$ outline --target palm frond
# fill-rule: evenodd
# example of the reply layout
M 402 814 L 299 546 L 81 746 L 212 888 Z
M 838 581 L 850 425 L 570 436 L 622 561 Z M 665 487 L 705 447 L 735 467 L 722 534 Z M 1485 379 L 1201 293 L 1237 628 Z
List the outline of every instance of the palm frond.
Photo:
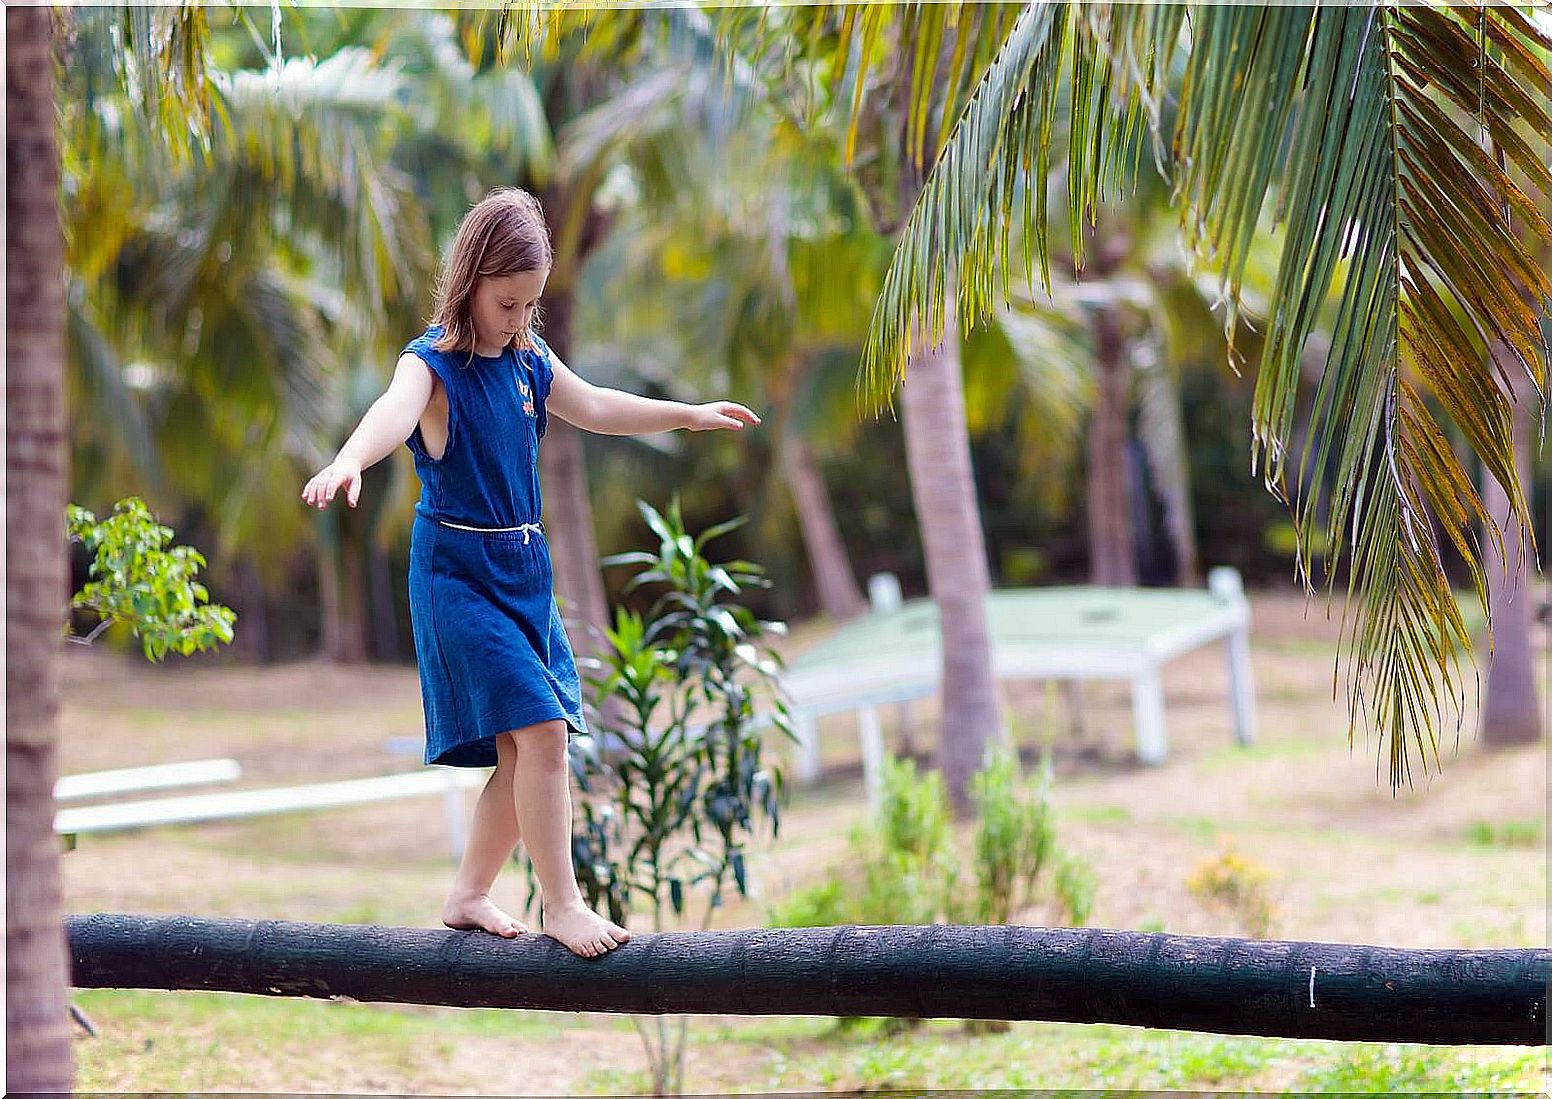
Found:
M 1544 26 L 1508 6 L 1423 4 L 1352 7 L 1192 5 L 1190 52 L 1169 152 L 1191 252 L 1220 271 L 1231 362 L 1246 260 L 1273 194 L 1272 223 L 1286 223 L 1282 258 L 1255 396 L 1256 459 L 1270 488 L 1292 502 L 1304 578 L 1323 507 L 1326 543 L 1342 548 L 1349 571 L 1348 606 L 1362 593 L 1348 645 L 1351 718 L 1390 732 L 1391 784 L 1408 775 L 1407 744 L 1438 752 L 1432 726 L 1446 699 L 1464 702 L 1458 660 L 1471 646 L 1442 565 L 1444 539 L 1468 562 L 1480 598 L 1486 595 L 1474 523 L 1501 537 L 1446 438 L 1456 430 L 1508 492 L 1515 513 L 1529 527 L 1526 500 L 1511 458 L 1506 371 L 1525 375 L 1545 394 L 1552 286 L 1528 239 L 1550 240 L 1548 138 L 1552 131 L 1552 45 Z M 1012 261 L 1001 242 L 1016 193 L 1029 189 L 1022 230 L 1049 290 L 1044 217 L 1050 124 L 1063 42 L 1072 43 L 1069 210 L 1075 243 L 1109 183 L 1124 186 L 1144 117 L 1155 134 L 1184 7 L 1097 5 L 1062 30 L 1055 6 L 1026 8 L 967 105 L 906 225 L 880 297 L 864 359 L 862 388 L 876 403 L 902 374 L 916 344 L 941 333 L 946 280 L 959 278 L 959 307 L 967 323 L 985 316 Z M 1306 342 L 1327 326 L 1332 334 L 1302 455 L 1289 450 Z
M 1467 563 L 1479 598 L 1488 605 L 1476 524 L 1496 541 L 1502 537 L 1447 439 L 1447 424 L 1460 432 L 1529 527 L 1528 507 L 1513 464 L 1508 394 L 1493 377 L 1497 348 L 1544 391 L 1549 358 L 1539 319 L 1552 311 L 1552 284 L 1511 225 L 1511 215 L 1542 239 L 1552 239 L 1544 212 L 1552 191 L 1545 155 L 1552 117 L 1546 38 L 1510 8 L 1452 9 L 1422 5 L 1318 9 L 1207 9 L 1200 19 L 1182 111 L 1182 189 L 1197 213 L 1187 228 L 1227 269 L 1229 321 L 1235 316 L 1240 269 L 1269 190 L 1281 182 L 1273 220 L 1287 222 L 1273 316 L 1257 377 L 1254 451 L 1269 487 L 1291 501 L 1304 577 L 1327 497 L 1323 539 L 1347 552 L 1351 723 L 1388 731 L 1391 784 L 1410 778 L 1409 741 L 1439 760 L 1435 729 L 1448 707 L 1458 722 L 1466 699 L 1460 661 L 1472 645 L 1442 564 L 1442 535 Z M 1310 429 L 1301 454 L 1289 452 L 1302 351 L 1335 284 L 1338 292 L 1329 357 L 1313 394 Z M 1507 157 L 1496 165 L 1471 131 L 1478 126 Z
M 72 418 L 86 418 L 101 428 L 97 433 L 106 446 L 119 450 L 153 497 L 166 495 L 166 475 L 149 421 L 138 395 L 126 384 L 124 365 L 111 342 L 97 328 L 90 317 L 84 287 L 75 283 L 67 296 L 67 332 L 70 369 Z
M 1026 7 L 968 104 L 907 221 L 873 315 L 872 329 L 862 362 L 861 398 L 872 401 L 874 413 L 902 376 L 920 338 L 929 349 L 943 330 L 944 288 L 951 268 L 958 274 L 964 301 L 988 299 L 985 277 L 997 270 L 1006 254 L 994 226 L 1008 224 L 1022 168 L 1042 179 L 1049 170 L 1050 111 L 1068 12 L 1066 5 L 1052 4 Z M 1046 253 L 1044 203 L 1030 202 L 1036 212 L 1042 264 Z M 977 320 L 983 314 L 965 309 L 966 320 Z
M 343 279 L 360 289 L 365 300 L 387 304 L 410 297 L 424 281 L 433 263 L 429 226 L 413 194 L 413 182 L 377 152 L 376 132 L 404 113 L 407 84 L 399 72 L 378 66 L 367 49 L 348 48 L 320 62 L 291 58 L 280 69 L 263 72 L 241 71 L 218 80 L 222 121 L 215 136 L 221 165 L 248 184 L 245 193 L 257 207 L 276 202 L 275 215 L 300 230 L 311 230 L 334 246 Z

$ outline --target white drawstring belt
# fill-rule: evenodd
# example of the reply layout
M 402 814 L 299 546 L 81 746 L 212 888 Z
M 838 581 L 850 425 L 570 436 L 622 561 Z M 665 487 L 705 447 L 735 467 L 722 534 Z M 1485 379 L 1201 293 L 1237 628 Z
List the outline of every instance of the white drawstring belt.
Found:
M 458 529 L 488 533 L 523 531 L 523 544 L 528 545 L 532 532 L 543 532 L 542 522 L 520 524 L 516 526 L 499 528 L 483 528 L 458 524 L 439 519 L 436 521 L 441 525 Z

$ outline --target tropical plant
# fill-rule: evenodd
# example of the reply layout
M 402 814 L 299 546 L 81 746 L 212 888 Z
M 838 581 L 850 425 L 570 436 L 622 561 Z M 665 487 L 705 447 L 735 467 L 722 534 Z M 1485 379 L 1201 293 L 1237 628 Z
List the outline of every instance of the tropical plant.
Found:
M 857 206 L 855 191 L 835 169 L 817 142 L 795 142 L 765 110 L 749 110 L 731 132 L 724 126 L 686 134 L 681 143 L 686 173 L 700 182 L 663 210 L 641 201 L 621 204 L 609 248 L 599 253 L 598 304 L 589 311 L 601 324 L 590 333 L 591 355 L 659 362 L 653 381 L 685 396 L 710 386 L 732 388 L 766 411 L 770 431 L 755 438 L 725 441 L 742 455 L 751 447 L 771 460 L 758 462 L 756 523 L 762 543 L 782 539 L 796 526 L 821 611 L 839 620 L 867 609 L 840 534 L 818 459 L 850 445 L 858 426 L 848 400 L 851 363 L 866 333 L 865 317 L 888 255 L 887 242 L 872 232 Z M 638 191 L 630 172 L 620 189 Z
M 184 655 L 215 649 L 219 643 L 231 643 L 236 615 L 226 606 L 208 603 L 209 590 L 194 578 L 207 561 L 198 550 L 186 545 L 164 548 L 174 536 L 172 528 L 161 525 L 137 496 L 117 501 L 113 515 L 99 522 L 92 512 L 72 504 L 67 510 L 67 538 L 82 544 L 92 557 L 88 567 L 91 579 L 71 597 L 71 607 L 91 610 L 101 616 L 101 621 L 85 638 L 73 636 L 66 625 L 67 641 L 86 645 L 115 622 L 126 622 L 141 639 L 146 658 L 154 662 L 162 660 L 171 648 Z
M 578 824 L 571 846 L 578 882 L 588 902 L 622 923 L 639 904 L 649 904 L 654 932 L 689 921 L 689 903 L 697 892 L 707 898 L 697 926 L 707 928 L 729 885 L 747 897 L 750 879 L 743 849 L 761 811 L 777 835 L 785 786 L 783 769 L 762 759 L 764 729 L 771 726 L 795 741 L 777 676 L 781 657 L 768 647 L 768 635 L 784 632 L 783 624 L 758 620 L 737 598 L 749 587 L 765 584 L 760 567 L 744 560 L 715 564 L 702 554 L 707 543 L 742 524 L 742 516 L 693 535 L 683 526 L 677 498 L 663 514 L 640 500 L 637 508 L 660 541 L 657 553 L 627 553 L 604 562 L 640 566 L 628 586 L 665 586 L 645 616 L 620 607 L 606 647 L 590 666 L 595 734 L 573 741 L 570 763 L 580 789 Z M 632 1018 L 645 1046 L 657 1094 L 681 1091 L 687 1018 Z M 530 906 L 538 893 L 529 861 Z

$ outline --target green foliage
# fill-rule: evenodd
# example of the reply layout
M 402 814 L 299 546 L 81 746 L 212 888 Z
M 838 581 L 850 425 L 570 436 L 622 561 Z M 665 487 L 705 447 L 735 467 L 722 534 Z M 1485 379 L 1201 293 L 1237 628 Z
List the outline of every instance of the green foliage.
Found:
M 1097 884 L 1095 873 L 1089 864 L 1065 852 L 1058 860 L 1054 884 L 1055 893 L 1073 925 L 1084 925 L 1092 909 L 1093 899 Z
M 1059 850 L 1048 795 L 1051 778 L 1049 757 L 1043 758 L 1041 778 L 1033 791 L 1020 788 L 1017 757 L 1006 747 L 989 748 L 986 766 L 971 779 L 971 795 L 978 807 L 978 821 L 965 858 L 956 846 L 951 809 L 941 772 L 918 773 L 914 760 L 885 756 L 881 805 L 876 815 L 850 829 L 845 871 L 834 870 L 822 882 L 798 891 L 766 914 L 771 926 L 821 926 L 846 924 L 1002 923 L 1042 899 L 1041 881 L 1050 879 L 1049 895 L 1072 923 L 1083 924 L 1092 908 L 1094 873 L 1081 859 Z
M 1018 761 L 1015 753 L 997 745 L 989 754 L 989 765 L 972 777 L 969 792 L 979 811 L 979 826 L 974 840 L 977 889 L 975 919 L 979 923 L 1006 923 L 1014 911 L 1032 898 L 1035 881 L 1053 852 L 1056 839 L 1046 796 L 1051 779 L 1049 756 L 1044 756 L 1038 796 L 1021 800 L 1017 789 Z
M 71 598 L 71 607 L 95 610 L 104 620 L 86 639 L 70 638 L 85 644 L 114 621 L 127 621 L 142 640 L 146 658 L 159 662 L 170 649 L 186 655 L 232 642 L 235 613 L 225 606 L 207 603 L 208 590 L 193 578 L 206 563 L 204 556 L 188 545 L 164 549 L 174 536 L 173 529 L 159 524 L 138 497 L 128 497 L 115 503 L 113 516 L 99 522 L 93 513 L 74 504 L 67 506 L 67 533 L 71 542 L 81 542 L 94 556 L 88 570 L 93 579 Z
M 1477 1092 L 1491 1090 L 1519 1090 L 1532 1075 L 1545 1067 L 1544 1053 L 1529 1052 L 1491 1063 L 1461 1063 L 1452 1050 L 1411 1045 L 1362 1043 L 1342 1047 L 1336 1058 L 1309 1069 L 1294 1082 L 1301 1091 L 1326 1093 L 1339 1092 L 1379 1095 L 1406 1092 Z
M 1238 916 L 1243 922 L 1249 935 L 1256 938 L 1268 938 L 1271 934 L 1275 911 L 1267 890 L 1270 873 L 1265 868 L 1235 851 L 1229 837 L 1220 837 L 1220 854 L 1199 864 L 1187 881 L 1188 888 L 1194 893 Z
M 766 635 L 784 633 L 784 624 L 761 621 L 735 599 L 748 587 L 763 584 L 761 567 L 745 560 L 714 564 L 702 554 L 706 543 L 743 523 L 742 518 L 714 526 L 693 537 L 685 530 L 676 498 L 665 515 L 638 501 L 640 512 L 661 541 L 657 553 L 627 553 L 602 562 L 642 566 L 626 589 L 656 582 L 667 586 L 645 615 L 618 607 L 605 650 L 589 670 L 599 734 L 617 739 L 621 747 L 606 752 L 593 737 L 578 738 L 572 745 L 571 767 L 583 794 L 571 849 L 580 887 L 588 901 L 623 923 L 637 898 L 646 897 L 661 929 L 667 908 L 682 920 L 690 893 L 701 885 L 710 891 L 706 919 L 722 902 L 729 878 L 740 895 L 749 895 L 743 840 L 754 828 L 754 810 L 762 810 L 777 833 L 785 782 L 781 769 L 761 762 L 763 725 L 754 707 L 759 696 L 769 697 L 771 725 L 795 740 L 777 678 L 781 658 L 767 646 Z

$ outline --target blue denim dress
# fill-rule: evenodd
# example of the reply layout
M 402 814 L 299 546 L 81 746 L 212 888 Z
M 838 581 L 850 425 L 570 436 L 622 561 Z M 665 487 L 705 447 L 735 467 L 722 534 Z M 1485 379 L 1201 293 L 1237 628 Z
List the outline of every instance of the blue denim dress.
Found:
M 553 374 L 547 346 L 534 334 L 535 351 L 506 350 L 496 358 L 465 351 L 440 352 L 431 347 L 443 330 L 435 324 L 405 347 L 432 368 L 445 388 L 449 410 L 448 440 L 441 459 L 428 454 L 418 424 L 407 441 L 422 485 L 412 529 L 408 569 L 409 604 L 426 722 L 425 763 L 485 768 L 497 764 L 494 736 L 557 718 L 568 723 L 568 738 L 586 732 L 576 662 L 554 598 L 552 566 L 542 524 L 537 455 L 546 424 L 545 404 Z

